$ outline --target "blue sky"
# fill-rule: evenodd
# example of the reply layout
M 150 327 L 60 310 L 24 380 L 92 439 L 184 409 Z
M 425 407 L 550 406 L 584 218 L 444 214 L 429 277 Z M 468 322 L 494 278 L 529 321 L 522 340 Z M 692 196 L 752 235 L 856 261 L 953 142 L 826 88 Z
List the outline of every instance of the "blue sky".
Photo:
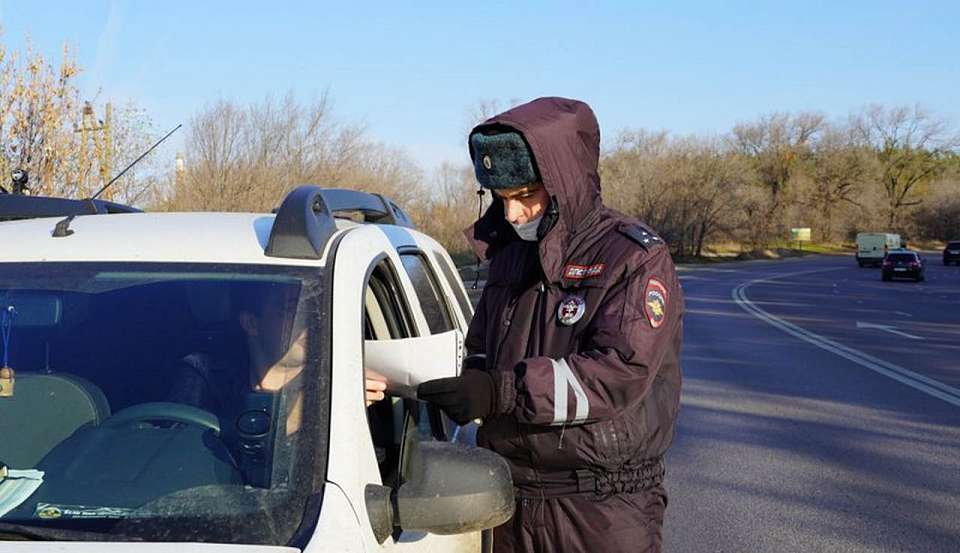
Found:
M 442 160 L 463 162 L 467 108 L 482 100 L 530 99 L 545 95 L 570 96 L 588 101 L 597 113 L 607 145 L 622 128 L 667 129 L 680 134 L 725 132 L 735 124 L 774 111 L 820 110 L 837 118 L 871 101 L 888 105 L 917 102 L 960 125 L 960 2 L 809 1 L 801 2 L 419 2 L 362 3 L 344 2 L 133 2 L 18 2 L 0 0 L 0 23 L 7 48 L 23 48 L 28 36 L 37 50 L 57 57 L 64 41 L 70 44 L 83 68 L 79 83 L 84 94 L 121 103 L 129 98 L 148 110 L 159 131 L 170 128 L 221 97 L 248 103 L 293 91 L 303 99 L 329 89 L 340 120 L 366 122 L 370 138 L 405 148 L 427 171 Z

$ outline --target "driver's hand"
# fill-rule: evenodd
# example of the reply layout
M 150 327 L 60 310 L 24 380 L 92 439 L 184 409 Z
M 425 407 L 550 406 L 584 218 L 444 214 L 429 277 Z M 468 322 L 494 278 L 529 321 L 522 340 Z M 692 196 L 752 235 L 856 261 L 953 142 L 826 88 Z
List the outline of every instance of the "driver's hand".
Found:
M 365 379 L 366 401 L 366 406 L 370 406 L 372 404 L 385 398 L 386 382 L 379 379 L 379 375 L 377 375 L 367 372 Z

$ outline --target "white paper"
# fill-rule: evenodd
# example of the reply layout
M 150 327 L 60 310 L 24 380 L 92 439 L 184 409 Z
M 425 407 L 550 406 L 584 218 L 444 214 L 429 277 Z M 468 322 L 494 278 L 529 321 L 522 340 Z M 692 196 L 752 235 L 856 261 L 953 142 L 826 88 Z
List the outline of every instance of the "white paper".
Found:
M 43 481 L 44 472 L 36 470 L 11 470 L 8 471 L 8 475 L 0 484 L 0 518 L 24 502 L 39 488 Z
M 379 375 L 386 381 L 389 394 L 416 399 L 416 387 L 421 383 L 433 379 L 458 376 L 463 356 L 463 334 L 456 329 L 444 333 L 421 337 L 393 340 L 365 340 L 365 369 Z

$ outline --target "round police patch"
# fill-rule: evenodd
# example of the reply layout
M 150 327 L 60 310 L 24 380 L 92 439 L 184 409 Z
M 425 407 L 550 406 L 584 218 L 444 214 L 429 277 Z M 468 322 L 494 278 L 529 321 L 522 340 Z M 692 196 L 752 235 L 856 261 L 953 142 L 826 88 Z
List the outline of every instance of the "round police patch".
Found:
M 584 299 L 575 295 L 569 295 L 561 302 L 558 308 L 558 319 L 561 324 L 568 326 L 575 324 L 582 318 L 585 312 L 586 306 Z
M 666 317 L 667 300 L 668 296 L 666 288 L 661 282 L 655 279 L 651 278 L 646 285 L 644 293 L 644 314 L 653 328 L 657 328 L 662 325 Z
M 483 166 L 489 171 L 492 167 L 492 161 L 489 155 L 485 155 L 482 159 Z

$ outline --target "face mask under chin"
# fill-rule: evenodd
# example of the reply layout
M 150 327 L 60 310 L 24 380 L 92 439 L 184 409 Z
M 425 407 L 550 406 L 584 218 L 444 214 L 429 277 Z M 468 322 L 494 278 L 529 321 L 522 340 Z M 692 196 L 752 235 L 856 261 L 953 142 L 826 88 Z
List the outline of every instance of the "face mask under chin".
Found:
M 529 241 L 538 241 L 537 232 L 542 216 L 542 215 L 534 219 L 522 224 L 517 224 L 510 222 L 511 225 L 522 240 Z

